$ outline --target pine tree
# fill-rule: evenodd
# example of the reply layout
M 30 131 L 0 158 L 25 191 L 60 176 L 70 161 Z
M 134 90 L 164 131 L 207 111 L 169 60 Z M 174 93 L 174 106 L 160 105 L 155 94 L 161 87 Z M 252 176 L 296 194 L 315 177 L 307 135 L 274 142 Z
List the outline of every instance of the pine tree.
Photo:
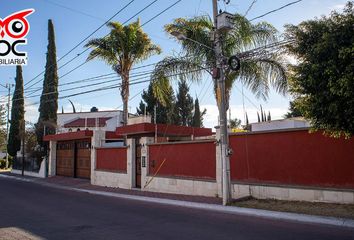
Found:
M 193 99 L 190 95 L 189 92 L 189 88 L 185 80 L 183 79 L 179 82 L 178 86 L 178 90 L 176 103 L 176 107 L 177 119 L 178 125 L 186 126 L 190 126 L 192 122 L 194 105 L 193 103 Z
M 46 135 L 55 133 L 55 126 L 57 122 L 58 98 L 58 80 L 57 67 L 56 52 L 55 39 L 54 28 L 52 20 L 48 20 L 48 41 L 46 62 L 42 94 L 40 100 L 39 112 L 39 116 L 38 121 L 36 125 L 36 130 L 37 140 L 39 145 L 43 146 L 44 125 L 45 129 Z
M 194 112 L 191 126 L 194 127 L 202 127 L 203 123 L 202 125 L 202 118 L 199 105 L 199 101 L 197 97 L 194 104 Z
M 25 128 L 24 113 L 25 113 L 24 108 L 23 78 L 22 73 L 22 67 L 17 65 L 16 70 L 16 77 L 15 82 L 16 80 L 15 88 L 12 100 L 11 119 L 10 124 L 8 144 L 8 153 L 12 156 L 16 156 L 17 151 L 19 151 L 21 147 L 21 137 L 23 136 L 24 126 Z
M 169 90 L 166 94 L 169 96 L 165 99 L 168 99 L 168 102 L 166 102 L 166 106 L 163 106 L 155 97 L 153 93 L 153 87 L 151 83 L 150 84 L 147 91 L 144 90 L 142 95 L 142 99 L 137 109 L 137 113 L 140 115 L 144 115 L 145 113 L 152 116 L 152 122 L 154 122 L 155 120 L 155 107 L 156 105 L 156 123 L 175 124 L 176 120 L 174 108 L 175 104 L 175 98 L 173 90 L 171 86 L 170 85 Z
M 268 114 L 267 121 L 271 121 L 271 114 L 269 110 Z

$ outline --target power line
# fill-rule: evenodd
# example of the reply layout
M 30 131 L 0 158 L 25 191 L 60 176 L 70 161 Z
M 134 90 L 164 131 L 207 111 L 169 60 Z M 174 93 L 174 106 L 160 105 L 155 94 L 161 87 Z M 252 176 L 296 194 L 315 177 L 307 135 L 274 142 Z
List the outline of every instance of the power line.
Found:
M 123 25 L 130 21 L 131 19 L 135 17 L 139 14 L 144 11 L 158 1 L 159 0 L 155 0 L 143 8 L 134 15 L 124 22 L 122 23 Z M 86 49 L 79 53 L 74 57 L 68 61 L 58 68 L 58 70 L 67 65 L 73 61 L 84 53 L 91 49 L 90 48 L 86 48 Z M 65 74 L 65 76 L 69 74 L 87 63 L 87 60 Z M 73 50 L 80 45 L 96 32 L 97 32 L 98 28 L 96 31 L 91 34 L 83 40 L 70 51 L 72 51 Z M 140 26 L 143 26 L 149 22 L 150 21 L 151 21 L 158 16 L 162 14 L 162 11 L 161 13 L 152 18 L 142 25 Z M 31 87 L 43 80 L 43 78 L 42 78 L 30 86 Z M 103 25 L 100 26 L 100 28 L 112 19 L 111 17 L 110 19 L 106 21 Z M 58 60 L 58 62 L 67 55 L 70 53 L 68 53 L 66 54 Z M 163 12 L 168 10 L 168 9 L 172 7 L 171 5 L 169 8 L 164 10 Z M 128 3 L 125 7 L 127 7 L 133 0 L 132 1 Z M 110 34 L 106 34 L 104 37 L 108 36 Z M 45 70 L 40 74 L 38 75 L 40 75 L 45 72 Z M 30 82 L 33 80 L 34 80 L 33 78 Z M 38 76 L 37 74 L 36 78 Z M 180 1 L 182 0 L 178 0 Z
M 115 84 L 113 85 L 107 86 L 96 89 L 94 89 L 83 92 L 76 93 L 69 95 L 58 97 L 58 99 L 62 99 L 69 98 L 69 97 L 81 95 L 93 92 L 95 92 L 107 90 L 118 88 L 122 86 L 122 84 Z M 193 72 L 199 71 L 203 69 L 204 68 L 198 68 L 200 69 L 191 70 L 187 72 L 183 72 L 174 74 L 172 74 L 165 77 L 171 77 L 180 75 Z M 142 83 L 149 82 L 152 80 L 149 78 L 144 80 L 132 82 L 128 84 L 128 86 L 133 85 L 139 84 Z M 40 101 L 38 101 L 35 103 L 29 104 L 24 107 L 26 107 L 36 105 L 40 103 Z M 47 101 L 45 101 L 45 103 L 57 100 L 55 99 L 50 99 Z M 58 93 L 56 92 L 52 92 L 52 94 L 54 93 Z M 17 100 L 21 100 L 19 99 L 15 99 L 15 101 Z M 145 78 L 140 78 L 143 79 Z M 139 79 L 134 79 L 137 80 Z
M 100 29 L 104 26 L 111 20 L 115 17 L 125 9 L 132 3 L 136 0 L 132 0 L 129 2 L 118 11 L 115 14 L 102 24 L 95 30 L 81 41 L 77 44 L 70 50 L 59 59 L 58 60 L 57 62 L 61 61 L 64 58 L 68 55 L 75 49 L 79 46 L 90 37 L 94 34 Z M 25 86 L 36 79 L 38 77 L 46 71 L 44 69 L 43 71 L 28 82 L 23 86 Z M 51 67 L 54 65 L 50 66 Z
M 247 15 L 257 1 L 258 0 L 253 0 L 249 7 L 248 8 L 244 15 L 244 17 L 247 16 Z
M 183 0 L 179 0 L 177 1 L 169 6 L 170 7 L 165 8 L 164 10 L 157 14 L 142 25 L 140 26 L 143 26 L 147 24 L 156 18 L 170 9 L 176 5 Z
M 278 8 L 273 10 L 261 15 L 251 19 L 251 20 L 248 21 L 253 21 L 257 19 L 261 18 L 275 12 L 280 11 L 280 10 L 292 5 L 298 3 L 302 1 L 303 0 L 296 0 L 298 1 L 294 1 L 282 6 Z
M 78 13 L 85 16 L 96 19 L 102 21 L 107 21 L 103 19 L 98 17 L 84 12 L 76 9 L 72 8 L 66 6 L 53 1 L 47 0 L 44 1 L 44 2 L 60 7 L 76 13 Z

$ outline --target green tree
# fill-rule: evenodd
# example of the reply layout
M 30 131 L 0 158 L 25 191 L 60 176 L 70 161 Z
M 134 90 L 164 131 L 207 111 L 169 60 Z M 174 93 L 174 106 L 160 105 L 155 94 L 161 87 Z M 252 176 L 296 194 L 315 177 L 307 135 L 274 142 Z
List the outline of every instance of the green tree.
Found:
M 139 19 L 137 21 L 124 26 L 118 22 L 111 22 L 106 25 L 110 28 L 110 32 L 107 36 L 90 40 L 85 46 L 93 49 L 88 56 L 87 60 L 98 58 L 106 62 L 122 79 L 120 91 L 123 103 L 123 121 L 125 126 L 127 124 L 128 114 L 129 86 L 130 77 L 130 72 L 134 64 L 138 63 L 155 54 L 160 54 L 161 50 L 157 45 L 153 44 L 151 40 L 146 33 L 142 30 Z
M 155 83 L 154 88 L 154 92 L 159 99 L 166 99 L 163 95 L 161 89 L 164 85 L 160 83 L 165 80 L 166 76 L 171 76 L 170 79 L 179 79 L 181 76 L 192 81 L 200 81 L 206 72 L 212 75 L 212 70 L 216 65 L 216 57 L 215 52 L 197 43 L 198 42 L 206 46 L 213 47 L 213 42 L 211 38 L 214 27 L 213 22 L 209 16 L 198 16 L 189 19 L 181 18 L 175 19 L 172 24 L 165 25 L 165 31 L 169 33 L 177 32 L 182 34 L 188 38 L 177 41 L 181 44 L 182 51 L 180 56 L 171 56 L 164 59 L 156 66 L 152 77 Z M 225 71 L 226 84 L 227 108 L 232 88 L 237 80 L 241 82 L 259 97 L 267 98 L 269 92 L 270 86 L 274 87 L 279 93 L 285 93 L 287 90 L 287 81 L 286 74 L 282 58 L 279 53 L 274 52 L 263 55 L 264 54 L 243 56 L 240 70 L 236 72 L 229 69 Z M 221 33 L 223 53 L 226 58 L 236 54 L 241 55 L 244 51 L 249 50 L 272 43 L 277 41 L 277 32 L 275 28 L 268 23 L 264 22 L 253 24 L 244 17 L 235 13 L 233 30 L 227 33 Z M 220 96 L 217 89 L 216 83 L 214 80 L 214 91 L 218 104 L 220 101 Z
M 295 97 L 296 101 L 296 108 L 298 108 L 306 119 L 310 120 L 313 129 L 318 130 L 323 130 L 333 136 L 339 137 L 344 134 L 348 137 L 354 135 L 354 63 L 353 59 L 354 53 L 354 19 L 353 2 L 348 2 L 343 13 L 333 12 L 327 17 L 303 22 L 296 26 L 292 25 L 286 26 L 286 34 L 289 39 L 294 39 L 296 43 L 288 47 L 289 52 L 299 59 L 299 64 L 292 66 L 291 86 L 291 90 Z
M 302 117 L 302 115 L 300 111 L 296 106 L 294 101 L 290 101 L 289 106 L 289 110 L 284 116 L 284 118 Z
M 191 126 L 194 127 L 203 127 L 203 117 L 206 113 L 207 110 L 205 108 L 202 113 L 200 110 L 199 101 L 197 97 L 194 104 L 194 110 L 193 115 L 192 122 Z
M 36 126 L 36 133 L 38 144 L 43 147 L 45 144 L 43 143 L 44 129 L 45 126 L 45 134 L 55 134 L 56 128 L 57 119 L 58 101 L 58 81 L 57 64 L 56 49 L 54 27 L 53 23 L 50 18 L 48 21 L 48 43 L 47 50 L 45 71 L 44 75 L 43 88 L 40 100 L 39 113 L 39 117 Z
M 6 150 L 6 139 L 7 141 L 6 125 L 7 117 L 6 119 L 7 112 L 6 108 L 4 104 L 0 104 L 0 150 L 2 151 Z
M 178 83 L 178 88 L 176 104 L 176 108 L 175 108 L 177 116 L 177 121 L 178 125 L 186 126 L 190 126 L 192 122 L 193 116 L 193 111 L 194 107 L 193 100 L 189 93 L 189 89 L 188 85 L 184 79 L 180 79 L 182 80 Z
M 230 128 L 234 129 L 235 128 L 239 128 L 241 125 L 241 120 L 236 118 L 235 119 L 231 119 L 229 120 Z
M 170 85 L 169 89 L 170 90 L 165 93 L 168 94 L 168 101 L 165 105 L 165 106 L 160 103 L 154 95 L 153 92 L 152 84 L 150 82 L 150 84 L 147 91 L 144 90 L 142 94 L 142 99 L 137 109 L 137 113 L 140 115 L 144 115 L 145 113 L 151 116 L 152 116 L 152 122 L 154 122 L 155 120 L 155 108 L 156 106 L 156 123 L 162 123 L 175 124 L 176 120 L 176 115 L 174 110 L 175 106 L 175 98 L 173 90 L 171 86 Z
M 22 70 L 22 66 L 17 66 L 16 69 L 15 88 L 12 100 L 11 116 L 9 133 L 8 146 L 8 153 L 12 156 L 16 156 L 17 151 L 19 151 L 21 147 L 21 140 L 25 126 L 24 113 L 25 113 L 24 108 L 24 95 Z

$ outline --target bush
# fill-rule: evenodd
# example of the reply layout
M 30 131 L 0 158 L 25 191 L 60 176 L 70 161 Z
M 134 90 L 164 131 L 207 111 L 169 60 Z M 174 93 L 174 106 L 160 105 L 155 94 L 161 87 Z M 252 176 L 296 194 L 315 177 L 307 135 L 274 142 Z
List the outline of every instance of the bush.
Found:
M 6 167 L 6 159 L 0 159 L 0 169 L 5 169 Z

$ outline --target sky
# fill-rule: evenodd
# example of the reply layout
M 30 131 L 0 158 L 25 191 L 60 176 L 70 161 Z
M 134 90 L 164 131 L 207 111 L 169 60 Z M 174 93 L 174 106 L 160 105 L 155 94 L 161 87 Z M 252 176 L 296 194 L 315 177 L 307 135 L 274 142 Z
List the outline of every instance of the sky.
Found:
M 4 19 L 8 15 L 24 9 L 32 8 L 36 11 L 27 18 L 30 24 L 30 31 L 27 36 L 27 45 L 19 47 L 20 50 L 28 52 L 28 65 L 23 67 L 23 74 L 25 86 L 25 115 L 26 121 L 36 122 L 38 117 L 38 104 L 41 91 L 43 74 L 36 78 L 34 78 L 44 70 L 47 47 L 47 31 L 48 19 L 52 19 L 54 24 L 58 60 L 117 12 L 131 0 L 4 0 L 0 0 L 0 18 Z M 92 82 L 82 82 L 78 84 L 66 84 L 76 81 L 101 75 L 113 73 L 112 69 L 100 60 L 95 60 L 85 63 L 88 52 L 80 53 L 85 50 L 83 42 L 58 63 L 59 68 L 59 97 L 91 90 L 114 84 L 114 77 Z M 161 47 L 163 51 L 161 55 L 154 56 L 136 65 L 135 67 L 156 63 L 164 57 L 178 53 L 180 48 L 177 42 L 163 31 L 163 26 L 180 17 L 190 17 L 207 14 L 212 15 L 212 0 L 183 0 L 142 27 L 149 35 L 153 42 Z M 230 102 L 231 118 L 237 117 L 243 121 L 245 112 L 247 112 L 250 122 L 257 122 L 257 112 L 261 105 L 266 111 L 270 111 L 273 119 L 280 119 L 287 111 L 291 96 L 281 96 L 272 90 L 266 102 L 257 98 L 238 82 L 232 90 Z M 341 11 L 347 2 L 343 0 L 305 0 L 256 20 L 254 22 L 267 21 L 277 28 L 280 35 L 284 30 L 284 24 L 298 24 L 303 21 L 327 15 L 334 10 Z M 88 111 L 92 106 L 96 106 L 99 110 L 122 109 L 122 102 L 118 88 L 81 95 L 59 100 L 59 112 L 63 107 L 65 112 L 72 111 L 68 98 L 74 103 L 77 111 Z M 222 0 L 218 3 L 220 9 L 232 13 L 245 14 L 250 5 L 254 2 L 246 17 L 250 19 L 256 17 L 293 1 L 294 0 L 231 0 L 229 4 L 225 4 Z M 206 76 L 198 83 L 190 84 L 190 93 L 193 98 L 198 97 L 202 109 L 207 108 L 207 113 L 203 121 L 206 127 L 213 127 L 217 125 L 218 114 L 210 77 Z M 158 0 L 130 21 L 134 21 L 138 16 L 143 24 L 172 4 L 177 0 Z M 136 0 L 115 17 L 113 21 L 125 22 L 154 0 Z M 148 83 L 131 85 L 129 106 L 130 112 L 135 113 L 141 98 L 142 91 L 147 88 Z M 0 66 L 0 84 L 14 83 L 15 67 L 9 66 Z M 104 26 L 92 35 L 89 39 L 103 36 L 108 33 L 108 28 Z M 153 70 L 153 65 L 133 70 L 131 75 L 138 75 L 146 71 Z M 0 86 L 0 104 L 4 104 L 6 99 L 6 89 Z M 86 84 L 98 83 L 103 81 L 111 81 L 98 85 L 90 87 Z M 82 86 L 74 90 L 67 89 Z M 172 85 L 177 89 L 177 82 Z

